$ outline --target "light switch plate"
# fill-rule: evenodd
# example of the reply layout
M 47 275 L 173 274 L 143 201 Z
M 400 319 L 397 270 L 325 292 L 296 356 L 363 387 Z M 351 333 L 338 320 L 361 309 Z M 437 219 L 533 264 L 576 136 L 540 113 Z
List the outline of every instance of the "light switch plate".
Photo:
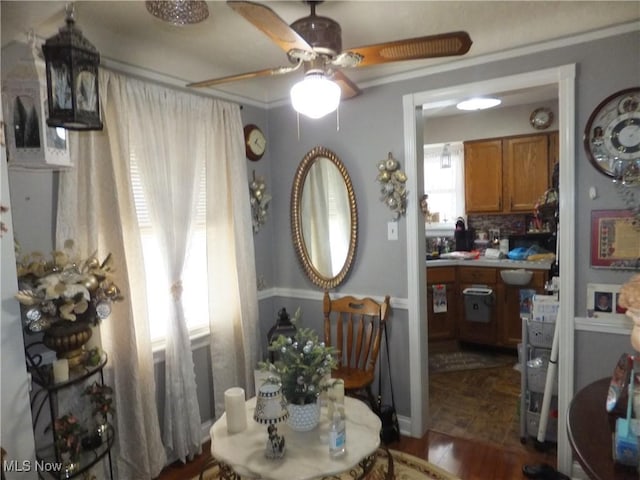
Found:
M 398 240 L 398 227 L 397 222 L 393 221 L 389 221 L 391 222 L 388 222 L 388 240 Z

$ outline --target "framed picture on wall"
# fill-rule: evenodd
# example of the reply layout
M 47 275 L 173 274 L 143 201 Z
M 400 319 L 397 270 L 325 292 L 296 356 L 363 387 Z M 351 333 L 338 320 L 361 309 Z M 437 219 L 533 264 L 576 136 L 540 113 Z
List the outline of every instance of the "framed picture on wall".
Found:
M 627 269 L 640 270 L 640 227 L 634 224 L 634 216 L 630 210 L 594 210 L 591 214 L 591 266 L 596 268 Z
M 587 286 L 587 317 L 604 319 L 609 318 L 617 318 L 624 317 L 626 309 L 619 306 L 619 297 L 621 285 L 609 284 L 595 284 L 589 283 Z

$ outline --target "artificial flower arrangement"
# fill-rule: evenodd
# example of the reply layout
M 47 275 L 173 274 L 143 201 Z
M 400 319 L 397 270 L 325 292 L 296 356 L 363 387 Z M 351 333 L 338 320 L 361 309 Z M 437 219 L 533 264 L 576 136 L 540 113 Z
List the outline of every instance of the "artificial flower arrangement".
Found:
M 106 423 L 107 419 L 107 415 L 115 413 L 115 409 L 113 406 L 113 400 L 112 398 L 113 390 L 110 386 L 98 383 L 96 380 L 93 384 L 87 386 L 83 392 L 84 395 L 88 396 L 93 408 L 92 414 L 97 416 Z
M 80 259 L 73 251 L 73 241 L 67 239 L 63 250 L 55 250 L 48 260 L 42 253 L 36 252 L 19 257 L 17 268 L 19 291 L 16 296 L 19 302 L 25 306 L 26 328 L 32 332 L 46 331 L 52 324 L 62 321 L 75 322 L 80 320 L 96 324 L 110 315 L 112 302 L 122 300 L 120 290 L 113 280 L 112 258 L 110 254 L 101 263 L 95 254 L 86 259 Z
M 288 403 L 302 405 L 315 402 L 322 391 L 328 389 L 330 385 L 323 382 L 325 379 L 337 365 L 337 350 L 320 341 L 316 333 L 310 329 L 298 328 L 294 337 L 288 337 L 281 335 L 271 342 L 268 350 L 276 353 L 274 362 L 260 362 L 258 367 L 275 375 L 267 381 L 281 384 L 283 394 Z M 291 322 L 296 325 L 301 316 L 301 312 L 298 308 Z
M 54 422 L 55 436 L 56 445 L 58 450 L 61 454 L 68 453 L 71 460 L 73 461 L 78 458 L 81 446 L 81 436 L 86 432 L 78 420 L 73 414 L 68 413 L 59 418 L 56 418 Z

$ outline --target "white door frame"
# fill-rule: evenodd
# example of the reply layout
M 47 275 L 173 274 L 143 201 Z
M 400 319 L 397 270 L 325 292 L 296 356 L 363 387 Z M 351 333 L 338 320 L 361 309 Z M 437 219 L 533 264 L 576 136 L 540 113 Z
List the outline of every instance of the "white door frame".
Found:
M 403 95 L 404 147 L 408 191 L 415 193 L 407 208 L 407 259 L 411 426 L 411 436 L 418 437 L 424 435 L 429 425 L 428 370 L 427 366 L 428 348 L 426 298 L 425 240 L 424 224 L 417 200 L 422 189 L 423 167 L 423 130 L 422 107 L 423 103 L 441 101 L 455 97 L 475 95 L 486 95 L 513 90 L 548 85 L 558 85 L 558 108 L 560 175 L 559 184 L 559 211 L 563 229 L 558 233 L 559 251 L 568 253 L 560 256 L 560 287 L 561 297 L 559 317 L 559 381 L 558 402 L 560 425 L 564 425 L 569 402 L 573 396 L 574 374 L 574 317 L 575 259 L 573 252 L 575 236 L 575 64 L 570 64 L 557 67 L 439 89 Z M 558 468 L 564 472 L 570 472 L 572 459 L 566 429 L 558 428 Z

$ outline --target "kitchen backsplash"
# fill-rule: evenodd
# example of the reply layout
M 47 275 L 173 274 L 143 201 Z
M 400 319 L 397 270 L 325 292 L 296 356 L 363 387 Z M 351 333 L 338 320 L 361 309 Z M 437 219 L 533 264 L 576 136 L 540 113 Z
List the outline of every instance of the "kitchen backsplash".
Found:
M 466 229 L 473 229 L 476 235 L 480 232 L 484 232 L 488 233 L 492 230 L 497 229 L 500 231 L 500 238 L 506 238 L 512 235 L 521 235 L 527 233 L 532 215 L 526 214 L 516 214 L 512 215 L 468 215 Z M 426 238 L 426 250 L 428 254 L 434 252 L 443 253 L 455 250 L 455 242 L 453 232 L 451 232 L 451 236 L 429 237 Z M 482 251 L 488 245 L 476 245 Z

